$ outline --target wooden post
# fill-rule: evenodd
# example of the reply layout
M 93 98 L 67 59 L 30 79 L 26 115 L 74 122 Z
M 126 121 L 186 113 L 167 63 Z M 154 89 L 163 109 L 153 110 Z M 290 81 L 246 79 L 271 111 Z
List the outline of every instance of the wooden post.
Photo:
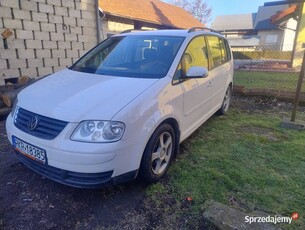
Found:
M 305 68 L 305 53 L 304 51 L 302 65 L 300 73 L 297 87 L 296 92 L 294 103 L 294 105 L 291 118 L 291 122 L 295 122 L 296 118 L 296 115 L 299 103 L 302 88 L 303 80 L 304 82 Z

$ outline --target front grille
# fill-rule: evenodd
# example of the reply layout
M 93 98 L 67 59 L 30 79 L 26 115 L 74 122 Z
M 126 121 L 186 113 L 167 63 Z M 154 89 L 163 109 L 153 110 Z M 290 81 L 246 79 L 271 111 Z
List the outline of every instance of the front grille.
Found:
M 100 173 L 81 173 L 68 171 L 44 164 L 42 164 L 36 161 L 31 159 L 16 151 L 18 157 L 21 162 L 29 168 L 46 177 L 60 183 L 71 186 L 83 188 L 95 188 L 102 187 L 108 185 L 113 184 L 112 177 L 113 171 L 109 171 Z
M 16 112 L 14 123 L 16 127 L 24 132 L 25 132 L 36 137 L 48 140 L 51 140 L 58 136 L 61 131 L 65 128 L 68 123 L 68 122 L 63 121 L 47 117 L 37 114 L 31 112 L 24 109 L 20 107 L 19 106 Z

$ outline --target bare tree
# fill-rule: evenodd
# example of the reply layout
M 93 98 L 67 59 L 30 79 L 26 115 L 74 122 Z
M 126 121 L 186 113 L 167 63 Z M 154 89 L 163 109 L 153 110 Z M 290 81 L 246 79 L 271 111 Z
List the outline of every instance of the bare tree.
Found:
M 209 22 L 212 10 L 205 1 L 201 0 L 169 0 L 168 2 L 171 4 L 176 5 L 183 8 L 190 13 L 198 20 L 205 24 L 208 22 Z

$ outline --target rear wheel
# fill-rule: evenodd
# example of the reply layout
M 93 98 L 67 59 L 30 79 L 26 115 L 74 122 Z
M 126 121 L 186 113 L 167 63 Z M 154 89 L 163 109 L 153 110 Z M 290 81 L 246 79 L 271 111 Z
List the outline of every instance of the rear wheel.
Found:
M 151 182 L 156 182 L 165 175 L 167 171 L 173 157 L 175 148 L 175 136 L 174 129 L 168 124 L 163 124 L 158 127 L 151 137 L 145 149 L 142 159 L 140 170 L 141 175 L 146 181 Z
M 216 112 L 220 115 L 224 115 L 228 110 L 231 102 L 232 94 L 232 87 L 230 84 L 227 89 L 224 97 L 223 102 L 221 108 Z

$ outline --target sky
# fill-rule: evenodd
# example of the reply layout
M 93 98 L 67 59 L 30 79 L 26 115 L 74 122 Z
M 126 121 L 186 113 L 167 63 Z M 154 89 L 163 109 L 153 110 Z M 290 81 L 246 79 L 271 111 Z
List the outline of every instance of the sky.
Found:
M 238 14 L 253 13 L 257 12 L 259 6 L 263 6 L 265 2 L 269 2 L 280 1 L 278 0 L 205 0 L 209 6 L 210 7 L 212 8 L 212 13 L 210 22 L 207 24 L 211 24 L 217 16 L 222 15 Z

